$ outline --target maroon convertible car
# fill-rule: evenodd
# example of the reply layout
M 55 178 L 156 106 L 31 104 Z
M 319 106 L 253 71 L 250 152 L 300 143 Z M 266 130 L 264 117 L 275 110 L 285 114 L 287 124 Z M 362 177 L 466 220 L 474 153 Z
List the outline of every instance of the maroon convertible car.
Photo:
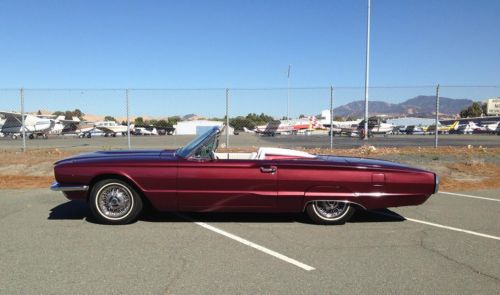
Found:
M 214 127 L 196 138 L 184 147 L 173 150 L 103 151 L 79 155 L 58 161 L 54 166 L 56 182 L 50 188 L 55 191 L 62 191 L 69 200 L 86 200 L 95 216 L 100 222 L 110 224 L 125 224 L 134 221 L 140 213 L 144 204 L 148 203 L 160 211 L 195 211 L 199 212 L 220 211 L 243 212 L 306 212 L 314 222 L 322 224 L 342 224 L 350 218 L 356 209 L 371 209 L 423 204 L 438 188 L 438 176 L 434 173 L 387 161 L 369 159 L 309 154 L 305 152 L 278 148 L 261 148 L 255 153 L 216 153 L 221 129 Z

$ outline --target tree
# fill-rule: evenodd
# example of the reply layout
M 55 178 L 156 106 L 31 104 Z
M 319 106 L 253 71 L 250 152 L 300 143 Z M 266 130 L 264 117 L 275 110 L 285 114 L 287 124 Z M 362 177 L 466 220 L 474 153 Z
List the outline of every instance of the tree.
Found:
M 274 120 L 271 116 L 266 115 L 262 113 L 258 115 L 254 113 L 250 113 L 246 115 L 248 116 L 239 116 L 234 118 L 230 118 L 229 121 L 229 125 L 235 129 L 237 131 L 241 131 L 244 127 L 251 130 L 260 125 L 265 125 Z
M 168 122 L 172 124 L 173 125 L 177 124 L 178 121 L 181 121 L 181 117 L 179 116 L 173 116 L 168 118 Z
M 51 115 L 60 116 L 65 116 L 66 121 L 67 120 L 72 120 L 74 116 L 75 117 L 79 118 L 82 121 L 85 114 L 81 111 L 82 110 L 76 109 L 73 111 L 67 110 L 63 112 L 64 111 L 56 111 Z
M 73 118 L 73 112 L 72 112 L 68 110 L 68 112 L 67 110 L 64 114 L 66 120 L 72 120 Z
M 104 121 L 115 121 L 116 123 L 116 119 L 114 117 L 107 115 L 109 116 L 105 116 L 104 118 Z
M 488 115 L 487 107 L 487 103 L 483 103 L 481 107 L 482 109 L 483 114 L 486 116 Z
M 482 106 L 480 102 L 474 102 L 472 105 L 465 109 L 460 112 L 460 117 L 463 118 L 475 117 L 479 117 L 483 114 L 483 110 Z
M 344 121 L 342 116 L 338 116 L 338 115 L 334 117 L 333 121 Z
M 144 124 L 144 120 L 143 117 L 136 117 L 134 121 L 134 124 L 137 125 L 142 125 Z
M 72 113 L 74 114 L 72 115 L 80 119 L 81 121 L 85 115 L 80 109 L 75 109 Z
M 157 125 L 160 129 L 161 128 L 173 127 L 173 125 L 165 120 L 161 119 L 162 120 L 158 120 Z
M 299 119 L 305 118 L 307 117 L 303 114 L 300 114 L 299 117 Z

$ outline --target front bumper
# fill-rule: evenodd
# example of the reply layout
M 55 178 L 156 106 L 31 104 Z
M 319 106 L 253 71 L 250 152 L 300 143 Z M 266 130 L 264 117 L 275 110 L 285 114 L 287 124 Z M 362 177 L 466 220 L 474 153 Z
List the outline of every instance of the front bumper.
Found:
M 435 176 L 435 185 L 434 194 L 438 193 L 440 181 L 439 183 L 439 177 L 436 173 Z
M 90 186 L 84 185 L 62 185 L 57 182 L 54 182 L 50 187 L 50 188 L 52 191 L 71 192 L 84 191 L 88 191 L 89 187 Z

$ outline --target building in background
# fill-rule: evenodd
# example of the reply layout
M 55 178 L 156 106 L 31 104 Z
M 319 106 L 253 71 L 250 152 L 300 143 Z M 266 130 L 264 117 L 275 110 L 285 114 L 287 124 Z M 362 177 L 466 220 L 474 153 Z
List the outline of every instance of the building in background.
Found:
M 175 135 L 197 135 L 204 132 L 212 127 L 217 126 L 222 127 L 225 123 L 220 121 L 200 120 L 191 120 L 189 121 L 179 121 L 175 126 L 174 124 L 175 130 Z M 234 131 L 233 128 L 229 127 L 229 134 L 233 134 Z
M 487 104 L 487 115 L 493 116 L 497 116 L 500 115 L 500 97 L 496 97 L 498 98 L 494 98 L 488 99 Z

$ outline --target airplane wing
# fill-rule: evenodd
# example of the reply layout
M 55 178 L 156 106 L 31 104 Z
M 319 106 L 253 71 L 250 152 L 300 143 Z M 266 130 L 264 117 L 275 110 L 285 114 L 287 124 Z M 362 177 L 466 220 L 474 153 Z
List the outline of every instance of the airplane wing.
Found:
M 104 132 L 105 133 L 114 133 L 116 132 L 111 129 L 107 127 L 103 126 L 97 126 L 94 128 L 96 128 Z
M 14 112 L 10 112 L 0 111 L 0 115 L 4 116 L 6 118 L 12 117 L 19 118 L 20 121 L 22 117 L 21 113 Z M 25 115 L 26 117 L 26 114 Z
M 21 128 L 22 126 L 22 116 L 20 113 L 10 112 L 6 112 L 0 111 L 0 115 L 2 115 L 5 119 L 5 121 L 2 127 L 2 129 L 15 128 Z M 26 113 L 24 116 L 25 116 L 26 119 Z

